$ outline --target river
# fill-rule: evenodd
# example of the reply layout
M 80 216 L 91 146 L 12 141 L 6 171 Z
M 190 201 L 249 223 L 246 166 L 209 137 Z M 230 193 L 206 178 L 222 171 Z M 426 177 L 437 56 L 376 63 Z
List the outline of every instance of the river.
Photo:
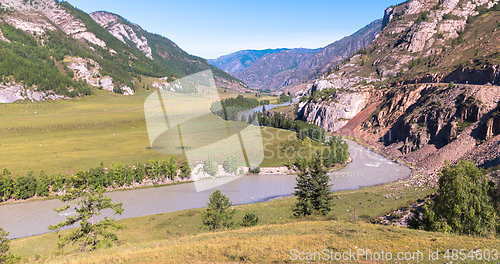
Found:
M 108 195 L 115 201 L 123 203 L 125 213 L 116 219 L 130 218 L 175 211 L 194 208 L 201 208 L 206 206 L 208 198 L 213 189 L 200 192 L 196 192 L 195 183 L 185 184 L 145 189 L 113 192 Z M 349 148 L 353 161 L 344 168 L 330 174 L 333 183 L 331 191 L 350 190 L 392 182 L 410 176 L 410 169 L 404 166 L 391 161 L 367 149 L 352 141 L 348 141 Z M 48 232 L 48 226 L 59 222 L 64 219 L 65 215 L 56 213 L 54 209 L 63 205 L 57 200 L 44 200 L 4 205 L 0 206 L 0 227 L 11 233 L 9 238 L 19 238 L 42 234 Z M 291 195 L 295 185 L 295 177 L 290 175 L 256 175 L 241 177 L 225 185 L 216 187 L 229 197 L 234 204 L 243 204 L 260 202 Z

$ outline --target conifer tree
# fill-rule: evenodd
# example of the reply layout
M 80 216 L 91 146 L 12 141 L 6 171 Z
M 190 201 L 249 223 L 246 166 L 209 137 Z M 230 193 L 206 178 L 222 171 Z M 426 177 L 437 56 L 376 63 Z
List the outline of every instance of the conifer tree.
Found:
M 73 208 L 77 214 L 66 217 L 66 220 L 56 225 L 48 227 L 51 230 L 55 230 L 59 231 L 64 228 L 73 226 L 77 224 L 80 225 L 65 236 L 60 236 L 58 247 L 62 249 L 69 244 L 78 244 L 81 251 L 93 251 L 101 247 L 108 247 L 119 240 L 114 231 L 121 229 L 121 226 L 116 223 L 113 219 L 106 217 L 102 221 L 97 221 L 97 217 L 101 216 L 104 210 L 111 210 L 115 215 L 123 213 L 122 204 L 114 203 L 109 197 L 105 196 L 103 188 L 97 188 L 86 186 L 69 190 L 60 199 L 64 202 L 69 204 L 61 208 L 55 210 L 58 212 L 63 212 Z
M 218 190 L 210 195 L 209 200 L 208 206 L 202 217 L 203 225 L 210 230 L 216 230 L 224 228 L 228 228 L 234 225 L 232 221 L 235 211 L 231 209 L 232 205 L 228 197 Z
M 297 202 L 293 210 L 294 216 L 298 217 L 311 215 L 317 213 L 317 214 L 326 215 L 331 211 L 332 203 L 332 199 L 330 189 L 330 179 L 324 166 L 320 153 L 318 153 L 311 159 L 299 159 L 290 167 L 298 172 L 297 178 L 297 182 L 294 195 L 296 196 Z

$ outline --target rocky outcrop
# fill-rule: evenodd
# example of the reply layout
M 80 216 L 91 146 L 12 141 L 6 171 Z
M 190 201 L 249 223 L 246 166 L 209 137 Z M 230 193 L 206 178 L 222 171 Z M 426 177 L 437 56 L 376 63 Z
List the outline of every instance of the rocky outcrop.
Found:
M 386 10 L 383 21 L 383 30 L 368 48 L 314 81 L 303 91 L 298 93 L 306 98 L 323 89 L 337 89 L 333 96 L 307 101 L 300 105 L 299 118 L 320 125 L 326 129 L 361 138 L 394 158 L 402 159 L 416 166 L 427 182 L 436 183 L 435 173 L 447 162 L 455 162 L 461 159 L 472 159 L 479 165 L 486 167 L 498 165 L 498 126 L 497 110 L 500 99 L 500 89 L 498 85 L 499 66 L 498 61 L 498 0 L 424 0 L 411 0 Z M 350 94 L 355 98 L 361 93 L 365 94 L 363 105 L 367 105 L 356 116 L 345 119 L 338 114 L 343 108 L 351 109 L 354 114 L 363 100 L 342 99 L 339 95 Z
M 106 47 L 106 43 L 100 39 L 93 33 L 89 32 L 85 24 L 75 17 L 57 2 L 53 0 L 38 0 L 34 1 L 14 0 L 1 0 L 0 3 L 5 7 L 13 11 L 5 17 L 4 20 L 13 26 L 26 32 L 37 35 L 42 35 L 47 31 L 53 31 L 57 29 L 61 30 L 66 34 L 77 40 L 84 40 L 92 44 L 102 47 Z
M 117 92 L 126 95 L 132 95 L 135 93 L 133 89 L 127 86 L 123 86 L 118 89 L 115 89 L 115 85 L 113 83 L 113 78 L 109 76 L 101 76 L 100 69 L 101 71 L 101 67 L 98 63 L 91 59 L 87 59 L 78 57 L 66 57 L 64 61 L 66 65 L 73 73 L 74 79 L 84 81 L 88 84 L 94 87 L 98 87 L 111 92 Z
M 366 105 L 368 101 L 369 93 L 342 93 L 342 92 L 326 100 L 316 103 L 306 102 L 299 104 L 299 110 L 298 114 L 299 118 L 324 128 L 328 131 L 333 132 L 338 131 L 360 112 Z M 332 101 L 337 102 L 332 104 Z
M 27 101 L 36 102 L 50 100 L 56 100 L 65 98 L 64 96 L 58 95 L 51 91 L 36 91 L 32 89 L 25 89 L 23 85 L 11 83 L 5 84 L 0 84 L 0 103 L 13 103 L 19 101 Z
M 152 49 L 151 48 L 146 37 L 140 33 L 143 31 L 139 26 L 135 25 L 131 25 L 123 23 L 123 19 L 119 16 L 108 12 L 99 11 L 91 14 L 91 17 L 100 25 L 110 32 L 111 34 L 124 43 L 130 41 L 149 58 L 153 59 Z

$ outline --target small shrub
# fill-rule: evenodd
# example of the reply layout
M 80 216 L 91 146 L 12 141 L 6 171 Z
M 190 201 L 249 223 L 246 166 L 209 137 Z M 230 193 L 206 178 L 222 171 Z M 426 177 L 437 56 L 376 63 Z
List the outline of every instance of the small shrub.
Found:
M 423 12 L 419 15 L 419 16 L 416 21 L 416 23 L 419 23 L 427 21 L 429 17 L 429 12 L 427 11 Z
M 230 174 L 236 174 L 238 169 L 238 162 L 236 158 L 234 157 L 229 157 L 228 159 L 223 162 L 223 165 L 224 171 Z
M 260 174 L 261 170 L 260 167 L 254 167 L 249 169 L 249 173 L 254 174 Z
M 204 160 L 203 166 L 203 170 L 207 173 L 212 176 L 216 176 L 218 172 L 218 165 L 214 160 L 210 159 L 209 159 L 205 161 Z
M 246 213 L 243 218 L 241 224 L 241 226 L 248 227 L 255 226 L 258 224 L 259 220 L 258 216 L 254 213 Z

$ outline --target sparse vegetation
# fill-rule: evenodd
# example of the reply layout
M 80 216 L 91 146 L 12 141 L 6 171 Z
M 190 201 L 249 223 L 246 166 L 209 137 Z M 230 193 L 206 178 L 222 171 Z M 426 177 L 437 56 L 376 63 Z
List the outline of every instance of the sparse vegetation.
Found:
M 421 13 L 420 14 L 417 19 L 415 23 L 419 23 L 426 22 L 429 18 L 429 11 L 425 11 Z
M 463 18 L 461 17 L 450 13 L 446 13 L 448 14 L 443 15 L 443 19 L 446 20 L 460 20 Z

